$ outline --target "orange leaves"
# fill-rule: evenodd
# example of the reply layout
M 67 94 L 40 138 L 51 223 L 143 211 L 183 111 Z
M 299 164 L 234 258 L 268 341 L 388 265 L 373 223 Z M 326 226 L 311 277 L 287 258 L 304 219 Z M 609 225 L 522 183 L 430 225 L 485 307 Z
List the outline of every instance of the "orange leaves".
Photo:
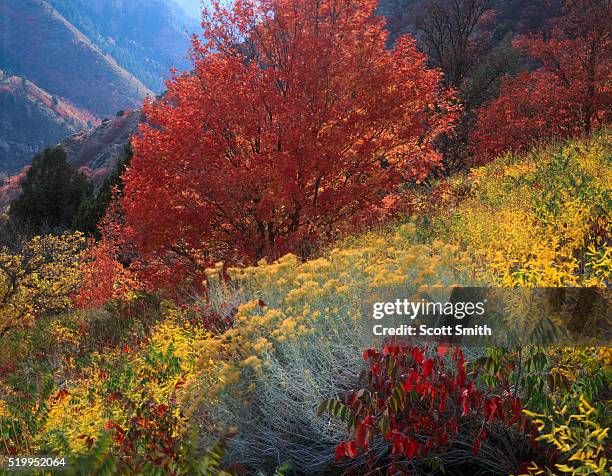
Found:
M 125 262 L 131 248 L 128 244 L 129 240 L 129 231 L 123 224 L 121 220 L 117 202 L 113 201 L 101 223 L 102 229 L 102 238 L 97 244 L 92 240 L 80 260 L 82 283 L 74 299 L 76 305 L 80 308 L 90 309 L 102 306 L 112 299 L 128 299 L 129 294 L 142 289 L 141 281 L 137 279 L 135 272 Z
M 125 293 L 131 290 L 138 289 L 138 285 L 129 271 L 118 262 L 112 249 L 106 241 L 96 244 L 92 244 L 86 252 L 82 261 L 82 270 L 83 282 L 75 301 L 76 305 L 81 308 L 95 308 L 103 305 L 110 300 L 125 297 Z
M 69 394 L 68 390 L 65 389 L 61 389 L 57 394 L 55 398 L 56 400 L 60 402 L 64 400 Z
M 451 96 L 440 89 L 440 72 L 426 69 L 426 59 L 410 38 L 401 39 L 393 51 L 385 49 L 386 33 L 382 20 L 374 15 L 375 1 L 243 1 L 228 10 L 218 7 L 204 19 L 204 36 L 193 43 L 194 75 L 176 75 L 169 83 L 166 98 L 144 105 L 148 122 L 134 141 L 135 156 L 124 178 L 125 194 L 121 200 L 126 225 L 144 273 L 153 266 L 166 268 L 165 285 L 176 286 L 176 272 L 198 279 L 198 268 L 220 260 L 237 263 L 253 262 L 263 257 L 275 258 L 289 251 L 307 254 L 318 242 L 333 238 L 370 211 L 391 210 L 385 198 L 403 181 L 423 178 L 441 161 L 432 144 L 436 136 L 450 128 L 456 110 Z

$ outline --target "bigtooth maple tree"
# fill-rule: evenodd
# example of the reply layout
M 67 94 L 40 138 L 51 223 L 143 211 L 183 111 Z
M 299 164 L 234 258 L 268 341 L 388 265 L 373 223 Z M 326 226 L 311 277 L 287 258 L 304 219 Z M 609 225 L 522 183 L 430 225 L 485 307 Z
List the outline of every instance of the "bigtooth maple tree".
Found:
M 134 141 L 134 158 L 124 177 L 125 191 L 121 201 L 124 218 L 141 262 L 162 260 L 184 269 L 187 263 L 198 268 L 217 259 L 240 264 L 278 256 L 289 251 L 306 255 L 314 242 L 332 237 L 340 225 L 346 225 L 370 208 L 378 205 L 402 181 L 423 179 L 441 160 L 432 143 L 437 136 L 451 127 L 456 108 L 452 95 L 441 87 L 441 72 L 426 67 L 426 59 L 409 36 L 400 39 L 392 50 L 384 48 L 387 37 L 383 20 L 374 14 L 376 0 L 239 0 L 229 9 L 216 4 L 203 18 L 203 36 L 192 39 L 193 72 L 174 75 L 167 85 L 168 91 L 163 99 L 148 102 L 144 109 L 148 120 Z
M 532 145 L 533 141 L 551 137 L 562 138 L 583 134 L 588 135 L 595 127 L 612 119 L 612 89 L 610 85 L 610 77 L 612 73 L 612 2 L 608 0 L 563 0 L 563 15 L 554 20 L 551 30 L 515 40 L 513 44 L 540 67 L 532 71 L 526 71 L 503 82 L 499 97 L 478 112 L 478 124 L 473 134 L 477 158 L 482 162 L 490 160 L 502 151 L 523 149 Z

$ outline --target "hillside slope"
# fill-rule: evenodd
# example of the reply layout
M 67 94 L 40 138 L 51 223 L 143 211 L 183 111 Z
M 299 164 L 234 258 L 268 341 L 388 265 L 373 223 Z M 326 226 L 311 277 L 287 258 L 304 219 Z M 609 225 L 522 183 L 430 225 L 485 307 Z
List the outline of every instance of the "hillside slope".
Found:
M 201 14 L 202 2 L 199 0 L 175 0 L 177 4 L 178 4 L 190 15 L 195 18 L 199 19 Z M 211 2 L 203 2 L 207 4 Z
M 98 170 L 102 173 L 102 169 L 109 171 L 113 169 L 119 159 L 123 157 L 125 147 L 129 141 L 131 135 L 137 132 L 138 126 L 142 119 L 142 114 L 140 110 L 127 111 L 122 115 L 111 120 L 104 121 L 96 127 L 77 133 L 63 139 L 60 143 L 66 151 L 70 163 L 76 167 L 87 167 L 93 170 Z
M 612 248 L 604 228 L 610 216 L 610 131 L 604 129 L 588 140 L 578 139 L 539 148 L 526 155 L 507 155 L 464 176 L 442 181 L 415 200 L 417 221 L 345 239 L 308 262 L 289 254 L 277 261 L 244 268 L 224 269 L 222 263 L 207 271 L 209 294 L 179 306 L 168 300 L 162 306 L 134 300 L 132 291 L 125 295 L 130 302 L 93 311 L 66 312 L 51 320 L 38 320 L 27 333 L 9 333 L 3 342 L 8 351 L 0 353 L 0 417 L 7 427 L 20 421 L 12 395 L 27 387 L 14 377 L 32 354 L 42 363 L 26 377 L 62 382 L 35 401 L 43 401 L 36 442 L 84 466 L 86 474 L 100 472 L 93 462 L 100 446 L 116 457 L 103 461 L 110 474 L 120 474 L 137 458 L 119 452 L 119 441 L 99 437 L 105 426 L 122 435 L 146 422 L 156 430 L 147 441 L 168 441 L 156 428 L 171 428 L 176 465 L 189 458 L 195 436 L 202 446 L 216 442 L 233 428 L 224 460 L 236 467 L 271 475 L 278 466 L 279 453 L 297 474 L 335 474 L 334 455 L 337 445 L 348 438 L 344 425 L 317 411 L 323 400 L 345 395 L 347 390 L 362 388 L 363 350 L 373 340 L 360 330 L 372 324 L 361 305 L 376 296 L 412 296 L 421 286 L 457 283 L 588 286 L 610 286 Z M 517 353 L 502 355 L 509 371 L 526 373 L 547 385 L 547 399 L 563 398 L 570 406 L 589 398 L 592 406 L 606 405 L 589 417 L 603 428 L 608 427 L 609 399 L 605 391 L 585 389 L 609 388 L 610 349 L 550 347 L 535 355 L 547 361 L 538 367 L 516 365 Z M 472 453 L 473 434 L 467 426 L 455 446 L 436 455 L 450 474 L 476 474 L 453 469 L 458 460 L 476 461 Z M 518 459 L 512 462 L 503 448 L 477 460 L 502 467 L 487 474 L 517 474 Z M 526 396 L 525 409 L 560 418 L 560 424 L 581 425 L 580 420 Z M 558 462 L 578 465 L 573 450 L 560 451 Z M 550 384 L 553 373 L 566 375 L 568 386 Z M 520 396 L 532 393 L 530 385 L 520 383 Z M 135 421 L 131 408 L 149 410 Z M 518 331 L 530 322 L 516 320 L 514 329 Z M 603 450 L 584 458 L 591 464 Z M 431 459 L 414 459 L 428 469 Z M 472 349 L 472 358 L 483 354 L 477 349 Z M 532 361 L 530 355 L 517 362 Z
M 27 78 L 49 93 L 65 98 L 77 106 L 90 112 L 100 118 L 113 114 L 119 110 L 137 106 L 145 96 L 152 93 L 145 85 L 118 65 L 112 57 L 104 53 L 64 18 L 45 0 L 0 0 L 0 31 L 4 32 L 0 38 L 0 67 L 13 73 Z
M 492 0 L 489 5 L 496 13 L 497 19 L 491 32 L 496 41 L 500 41 L 507 36 L 530 33 L 543 27 L 549 18 L 558 14 L 558 3 L 544 0 Z M 419 18 L 423 16 L 428 2 L 424 0 L 378 0 L 379 13 L 387 18 L 391 38 L 394 39 L 403 34 L 417 35 Z
M 125 69 L 132 73 L 155 92 L 161 92 L 164 88 L 163 80 L 171 68 L 188 69 L 190 64 L 187 58 L 187 52 L 190 45 L 189 34 L 199 30 L 198 20 L 187 15 L 177 3 L 167 0 L 47 0 L 57 11 L 103 51 L 109 54 Z
M 67 135 L 73 134 L 90 126 L 96 120 L 93 115 L 68 103 L 61 98 L 50 94 L 24 78 L 7 75 L 0 69 L 0 170 L 10 174 L 17 172 L 30 161 L 33 155 L 46 145 L 55 143 Z
M 612 249 L 608 227 L 610 212 L 610 130 L 601 131 L 588 140 L 578 139 L 542 147 L 525 156 L 508 154 L 466 176 L 444 181 L 417 200 L 416 221 L 344 240 L 318 258 L 303 263 L 293 254 L 269 264 L 227 270 L 233 285 L 227 287 L 221 264 L 208 272 L 211 301 L 200 304 L 222 314 L 233 305 L 239 309 L 232 326 L 224 333 L 200 344 L 204 352 L 199 363 L 201 373 L 191 385 L 194 401 L 201 403 L 195 414 L 218 417 L 227 425 L 238 428 L 238 435 L 231 441 L 228 460 L 268 470 L 275 467 L 275 454 L 283 454 L 287 461 L 299 462 L 298 471 L 322 473 L 333 460 L 334 445 L 346 437 L 341 433 L 331 439 L 329 421 L 318 417 L 317 406 L 326 397 L 341 394 L 344 385 L 352 385 L 359 372 L 365 334 L 359 331 L 361 321 L 369 322 L 362 306 L 376 296 L 410 296 L 422 286 L 448 286 L 452 284 L 513 287 L 550 286 L 609 287 L 612 276 Z M 534 315 L 524 311 L 508 325 L 517 333 L 534 332 L 528 320 Z M 574 452 L 569 450 L 561 457 L 568 458 Z M 290 430 L 284 421 L 294 422 Z

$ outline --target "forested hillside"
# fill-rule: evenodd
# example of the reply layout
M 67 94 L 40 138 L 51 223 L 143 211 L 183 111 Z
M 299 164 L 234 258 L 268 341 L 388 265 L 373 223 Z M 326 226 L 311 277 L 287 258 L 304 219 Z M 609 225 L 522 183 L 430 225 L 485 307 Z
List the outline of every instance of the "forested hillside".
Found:
M 47 108 L 45 100 L 29 100 L 4 80 L 2 93 L 5 106 L 0 113 L 2 154 L 0 158 L 0 170 L 8 175 L 18 173 L 24 165 L 28 165 L 36 153 L 70 135 L 92 127 L 103 119 L 114 118 L 117 112 L 140 107 L 143 97 L 164 91 L 164 79 L 169 78 L 171 66 L 180 69 L 188 68 L 189 33 L 195 31 L 198 22 L 174 3 L 160 0 L 156 2 L 65 0 L 26 0 L 17 3 L 3 0 L 0 4 L 0 65 L 5 77 L 20 78 L 44 92 L 35 96 L 49 96 L 59 107 Z M 127 143 L 128 134 L 124 134 L 119 149 Z M 98 152 L 90 158 L 95 163 Z
M 93 125 L 96 119 L 92 114 L 76 107 L 62 99 L 48 93 L 23 77 L 11 76 L 0 70 L 0 104 L 2 111 L 0 115 L 0 154 L 4 159 L 1 171 L 11 174 L 17 173 L 40 150 L 46 146 L 57 142 L 67 136 Z
M 148 1 L 136 0 L 49 0 L 50 4 L 63 16 L 99 48 L 117 61 L 119 65 L 131 73 L 153 91 L 160 94 L 164 89 L 164 80 L 169 74 L 170 66 L 181 70 L 189 68 L 187 53 L 189 45 L 189 36 L 199 28 L 197 19 L 186 15 L 174 1 L 162 0 Z
M 48 2 L 41 0 L 24 0 L 17 3 L 6 0 L 0 1 L 0 27 L 3 33 L 0 45 L 0 64 L 3 69 L 12 71 L 13 74 L 26 77 L 51 94 L 60 96 L 100 118 L 114 113 L 119 110 L 131 107 L 136 107 L 150 90 L 133 75 L 122 69 L 111 56 L 104 53 L 54 9 Z M 32 38 L 38 39 L 32 44 Z

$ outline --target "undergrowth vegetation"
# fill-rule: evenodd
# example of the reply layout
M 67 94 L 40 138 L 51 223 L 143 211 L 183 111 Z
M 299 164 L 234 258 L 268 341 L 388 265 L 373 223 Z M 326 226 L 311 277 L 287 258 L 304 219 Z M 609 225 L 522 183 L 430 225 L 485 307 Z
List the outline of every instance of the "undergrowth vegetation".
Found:
M 607 474 L 609 450 L 611 353 L 609 348 L 540 347 L 473 349 L 383 347 L 365 331 L 361 305 L 373 296 L 455 285 L 551 286 L 610 286 L 611 246 L 608 233 L 610 204 L 610 131 L 602 130 L 592 139 L 548 145 L 523 156 L 508 155 L 465 176 L 440 182 L 426 195 L 411 195 L 414 215 L 398 225 L 346 239 L 321 252 L 320 257 L 305 262 L 293 255 L 248 267 L 228 268 L 221 263 L 208 270 L 203 294 L 182 305 L 132 291 L 127 301 L 115 301 L 100 309 L 66 311 L 53 317 L 30 319 L 28 328 L 6 334 L 0 359 L 0 444 L 5 455 L 69 454 L 73 474 L 90 474 L 94 467 L 101 474 L 217 474 L 220 470 L 273 473 L 352 472 L 437 471 L 488 471 L 522 474 Z M 38 286 L 50 300 L 56 297 L 42 276 L 27 287 L 29 293 Z M 69 252 L 80 238 L 67 239 L 59 249 Z

